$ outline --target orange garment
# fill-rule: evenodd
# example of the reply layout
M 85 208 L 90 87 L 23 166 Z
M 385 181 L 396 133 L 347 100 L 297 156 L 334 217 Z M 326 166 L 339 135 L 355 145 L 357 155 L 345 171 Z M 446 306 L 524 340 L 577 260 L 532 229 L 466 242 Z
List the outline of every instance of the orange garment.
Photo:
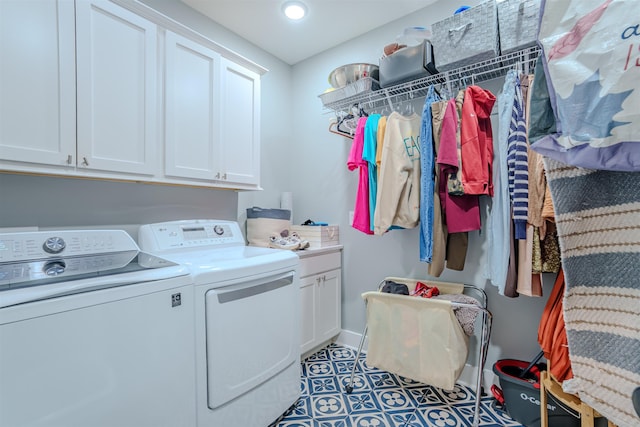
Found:
M 493 196 L 492 168 L 493 158 L 493 141 L 490 114 L 496 99 L 494 95 L 489 91 L 477 86 L 470 86 L 465 90 L 461 118 L 461 128 L 460 132 L 462 165 L 461 179 L 465 195 L 486 195 Z
M 555 215 L 553 203 L 550 188 L 547 184 L 545 191 L 544 202 L 542 212 L 542 216 L 544 220 L 555 222 Z
M 551 294 L 544 308 L 538 331 L 538 340 L 545 357 L 549 362 L 551 374 L 560 382 L 573 377 L 569 356 L 568 345 L 563 312 L 563 301 L 565 285 L 563 269 L 560 269 Z
M 384 137 L 386 129 L 386 125 L 387 117 L 385 116 L 381 116 L 378 122 L 377 136 L 376 155 L 376 170 L 378 179 L 379 179 L 381 163 L 382 155 L 382 150 L 384 142 Z

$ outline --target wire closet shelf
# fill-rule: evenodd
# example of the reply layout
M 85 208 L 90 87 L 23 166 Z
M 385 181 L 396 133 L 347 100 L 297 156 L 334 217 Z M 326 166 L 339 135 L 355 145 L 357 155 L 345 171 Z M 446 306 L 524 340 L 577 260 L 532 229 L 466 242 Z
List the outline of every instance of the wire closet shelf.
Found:
M 456 89 L 501 77 L 506 74 L 509 69 L 517 69 L 524 73 L 532 72 L 541 50 L 537 45 L 487 60 L 425 77 L 404 83 L 377 90 L 368 90 L 330 102 L 323 102 L 324 109 L 336 112 L 346 111 L 355 105 L 368 106 L 371 110 L 386 104 L 392 107 L 396 102 L 426 96 L 428 89 L 431 85 L 440 85 L 440 87 L 445 88 L 451 93 Z

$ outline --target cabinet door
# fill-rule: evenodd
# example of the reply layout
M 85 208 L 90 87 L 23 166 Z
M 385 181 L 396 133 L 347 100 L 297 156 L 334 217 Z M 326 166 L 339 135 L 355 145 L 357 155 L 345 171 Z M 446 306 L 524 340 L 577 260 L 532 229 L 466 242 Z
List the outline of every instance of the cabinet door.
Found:
M 77 0 L 76 5 L 77 49 L 77 101 L 78 139 L 77 143 L 78 167 L 85 168 L 148 175 L 152 175 L 156 166 L 157 122 L 156 87 L 157 75 L 157 32 L 156 25 L 137 15 L 105 0 Z
M 0 5 L 0 159 L 63 166 L 75 165 L 76 144 L 75 121 L 75 40 L 74 5 L 71 1 L 33 0 L 1 0 Z
M 302 354 L 312 349 L 316 344 L 316 323 L 315 319 L 316 317 L 315 302 L 316 288 L 319 276 L 311 276 L 300 279 L 301 311 L 301 329 L 300 352 Z
M 245 184 L 259 186 L 260 176 L 260 79 L 259 75 L 222 57 L 222 82 L 223 94 L 221 108 L 222 121 L 221 126 L 222 133 L 221 146 L 223 163 L 221 172 L 223 180 L 230 183 Z
M 322 274 L 318 286 L 317 284 L 316 301 L 317 333 L 317 342 L 323 342 L 329 340 L 340 333 L 341 325 L 341 269 L 336 269 Z
M 216 174 L 220 177 L 219 163 L 220 125 L 220 55 L 213 51 L 195 42 L 173 33 L 167 31 L 165 41 L 165 169 L 165 173 L 169 176 L 213 180 Z

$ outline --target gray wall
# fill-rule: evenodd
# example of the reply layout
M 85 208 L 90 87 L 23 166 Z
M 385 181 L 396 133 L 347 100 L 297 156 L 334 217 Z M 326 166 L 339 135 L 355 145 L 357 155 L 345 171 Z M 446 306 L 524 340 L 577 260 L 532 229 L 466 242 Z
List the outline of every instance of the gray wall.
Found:
M 35 226 L 43 228 L 58 228 L 139 224 L 191 218 L 215 218 L 232 220 L 236 219 L 236 209 L 238 196 L 236 192 L 182 187 L 50 177 L 6 174 L 0 174 L 0 227 L 24 227 Z

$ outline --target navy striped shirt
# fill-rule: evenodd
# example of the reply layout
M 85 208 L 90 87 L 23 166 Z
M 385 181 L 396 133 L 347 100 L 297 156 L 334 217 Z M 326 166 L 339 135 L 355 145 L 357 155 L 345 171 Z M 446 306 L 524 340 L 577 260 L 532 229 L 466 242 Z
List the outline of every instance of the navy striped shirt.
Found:
M 507 162 L 509 191 L 513 215 L 515 234 L 515 238 L 522 240 L 526 239 L 526 226 L 528 214 L 528 162 L 526 132 L 526 127 L 523 106 L 523 100 L 519 78 L 516 78 L 514 103 L 513 107 L 508 139 L 508 147 Z

